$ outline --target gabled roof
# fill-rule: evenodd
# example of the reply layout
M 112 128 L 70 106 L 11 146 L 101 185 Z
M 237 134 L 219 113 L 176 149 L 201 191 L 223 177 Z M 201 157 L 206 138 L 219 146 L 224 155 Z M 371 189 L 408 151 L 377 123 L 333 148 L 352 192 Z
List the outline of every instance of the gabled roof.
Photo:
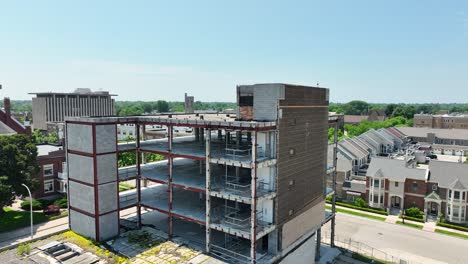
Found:
M 435 160 L 431 160 L 429 164 L 430 176 L 430 181 L 438 183 L 439 187 L 444 188 L 459 189 L 463 190 L 468 188 L 468 164 L 465 163 L 447 162 Z
M 434 191 L 431 192 L 431 193 L 425 196 L 425 199 L 430 200 L 441 200 L 440 196 Z
M 452 189 L 463 190 L 467 188 L 461 183 L 459 179 L 456 179 L 453 183 L 449 185 L 449 188 Z
M 404 182 L 407 179 L 422 180 L 426 180 L 427 171 L 424 169 L 415 168 L 406 166 L 406 161 L 402 160 L 393 159 L 377 157 L 373 157 L 371 161 L 366 175 L 370 177 L 383 177 L 392 181 Z
M 16 134 L 16 132 L 11 128 L 2 122 L 0 120 L 0 135 L 9 135 Z

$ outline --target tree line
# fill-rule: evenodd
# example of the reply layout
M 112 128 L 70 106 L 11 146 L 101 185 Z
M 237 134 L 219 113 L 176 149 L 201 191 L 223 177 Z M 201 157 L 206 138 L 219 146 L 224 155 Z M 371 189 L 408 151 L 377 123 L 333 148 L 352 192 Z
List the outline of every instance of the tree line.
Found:
M 348 115 L 367 115 L 370 111 L 375 110 L 384 110 L 386 115 L 389 117 L 393 117 L 402 116 L 408 119 L 413 118 L 414 114 L 418 114 L 422 113 L 427 114 L 435 114 L 442 110 L 447 110 L 450 112 L 460 112 L 458 113 L 468 112 L 468 104 L 459 104 L 455 103 L 445 104 L 397 104 L 394 103 L 386 104 L 369 103 L 364 101 L 356 100 L 346 103 L 330 103 L 329 108 L 331 112 L 335 112 Z

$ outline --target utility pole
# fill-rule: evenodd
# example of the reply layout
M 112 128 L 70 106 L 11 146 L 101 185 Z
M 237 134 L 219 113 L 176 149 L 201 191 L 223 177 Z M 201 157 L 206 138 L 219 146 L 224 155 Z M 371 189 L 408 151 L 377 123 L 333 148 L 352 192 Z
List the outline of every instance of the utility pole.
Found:
M 24 184 L 21 185 L 24 186 L 27 190 L 29 194 L 30 200 L 30 221 L 31 241 L 33 238 L 33 202 L 31 193 L 29 188 Z

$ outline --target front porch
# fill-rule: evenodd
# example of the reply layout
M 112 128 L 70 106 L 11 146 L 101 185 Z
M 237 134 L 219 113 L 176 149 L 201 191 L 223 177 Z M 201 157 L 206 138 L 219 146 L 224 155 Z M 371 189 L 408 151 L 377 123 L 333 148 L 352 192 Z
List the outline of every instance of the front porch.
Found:
M 424 219 L 425 221 L 429 220 L 433 220 L 437 221 L 438 216 L 441 211 L 442 200 L 438 194 L 434 191 L 433 191 L 424 198 L 425 201 L 424 206 Z
M 387 210 L 390 215 L 397 215 L 402 214 L 402 213 L 404 209 L 404 197 L 403 195 L 395 194 L 389 194 L 389 201 Z

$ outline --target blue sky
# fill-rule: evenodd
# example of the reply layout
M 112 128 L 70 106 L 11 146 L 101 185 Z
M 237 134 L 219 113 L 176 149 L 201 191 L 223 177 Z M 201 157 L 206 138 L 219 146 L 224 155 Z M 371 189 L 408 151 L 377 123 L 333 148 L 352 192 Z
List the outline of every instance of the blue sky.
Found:
M 9 96 L 13 99 L 30 99 L 29 92 L 48 91 L 71 91 L 77 87 L 108 90 L 119 95 L 116 100 L 183 100 L 183 93 L 187 92 L 202 101 L 235 101 L 235 85 L 265 82 L 283 82 L 308 85 L 317 84 L 330 88 L 332 101 L 344 102 L 355 99 L 379 102 L 468 102 L 468 1 L 395 0 L 391 1 L 229 1 L 22 1 L 0 0 L 0 82 L 5 87 L 0 92 L 0 97 Z

